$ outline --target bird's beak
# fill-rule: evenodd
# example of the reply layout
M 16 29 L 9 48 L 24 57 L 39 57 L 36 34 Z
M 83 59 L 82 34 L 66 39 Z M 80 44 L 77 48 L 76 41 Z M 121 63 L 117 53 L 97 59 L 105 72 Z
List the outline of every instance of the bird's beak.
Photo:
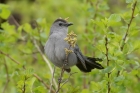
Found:
M 69 26 L 73 25 L 73 23 L 67 23 L 67 26 Z

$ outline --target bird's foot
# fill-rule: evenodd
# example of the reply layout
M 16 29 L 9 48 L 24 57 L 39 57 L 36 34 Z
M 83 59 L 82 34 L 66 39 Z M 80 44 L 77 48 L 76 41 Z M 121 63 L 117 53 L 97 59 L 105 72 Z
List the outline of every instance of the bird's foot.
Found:
M 62 78 L 60 78 L 62 77 L 58 78 L 58 83 L 61 83 L 62 82 Z
M 68 64 L 68 62 L 66 60 L 64 63 L 64 66 L 67 66 Z

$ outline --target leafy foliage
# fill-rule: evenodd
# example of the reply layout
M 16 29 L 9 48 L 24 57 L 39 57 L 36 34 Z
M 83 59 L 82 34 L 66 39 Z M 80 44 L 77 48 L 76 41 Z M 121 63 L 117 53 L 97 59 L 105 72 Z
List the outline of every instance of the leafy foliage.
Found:
M 68 30 L 73 30 L 77 35 L 78 43 L 83 53 L 88 56 L 98 57 L 103 59 L 102 65 L 106 68 L 102 70 L 96 70 L 96 69 L 89 73 L 83 73 L 79 71 L 76 67 L 72 67 L 72 72 L 78 72 L 71 76 L 68 82 L 61 88 L 60 93 L 125 93 L 139 93 L 140 89 L 140 33 L 139 35 L 140 29 L 139 25 L 140 19 L 140 0 L 109 0 L 111 1 L 103 0 L 70 0 L 66 2 L 65 0 L 59 0 L 59 2 L 55 0 L 18 0 L 20 1 L 12 0 L 8 0 L 6 4 L 0 4 L 0 45 L 0 93 L 44 93 L 49 92 L 49 88 L 51 85 L 52 74 L 51 69 L 48 64 L 44 56 L 44 52 L 43 47 L 49 35 L 49 30 L 52 23 L 56 18 L 61 17 L 63 18 L 70 17 L 69 20 L 75 24 Z M 56 82 L 62 69 L 56 68 L 54 78 Z M 57 89 L 57 85 L 53 82 L 52 90 L 50 91 L 53 93 Z M 69 77 L 69 73 L 64 73 L 63 79 L 65 80 Z M 49 65 L 53 68 L 53 64 Z

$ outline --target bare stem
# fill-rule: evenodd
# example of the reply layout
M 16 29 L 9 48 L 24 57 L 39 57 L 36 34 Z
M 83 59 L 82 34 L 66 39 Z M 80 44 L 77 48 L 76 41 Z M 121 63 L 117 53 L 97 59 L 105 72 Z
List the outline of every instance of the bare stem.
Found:
M 131 18 L 129 23 L 128 24 L 127 23 L 128 27 L 125 34 L 123 39 L 123 43 L 121 47 L 120 46 L 122 52 L 123 50 L 127 36 L 128 36 L 128 34 L 132 21 L 134 18 L 134 13 L 137 2 L 137 1 L 133 4 L 132 11 Z
M 35 39 L 33 39 L 33 42 L 38 51 L 41 55 L 44 60 L 47 64 L 52 74 L 53 74 L 53 69 L 50 63 L 46 57 L 41 50 L 37 43 Z M 56 88 L 57 86 L 57 84 L 55 79 L 53 79 L 53 81 L 55 85 Z
M 24 80 L 24 84 L 22 89 L 22 93 L 25 93 L 26 89 L 26 84 L 25 84 L 27 79 L 25 75 Z
M 49 93 L 51 93 L 52 89 L 54 76 L 55 70 L 55 65 L 54 67 L 52 76 L 51 83 Z
M 60 89 L 60 83 L 61 85 L 63 75 L 65 70 L 64 69 L 64 64 L 63 67 L 62 67 L 60 76 L 58 80 L 58 87 L 56 93 L 58 93 Z
M 4 64 L 6 70 L 7 80 L 2 93 L 5 93 L 5 91 L 8 86 L 9 80 L 10 82 L 9 74 L 8 67 L 6 63 L 6 60 Z
M 60 88 L 69 81 L 70 77 L 74 74 L 78 72 L 73 72 L 75 73 L 70 73 L 69 76 L 64 82 L 61 86 Z
M 130 27 L 132 22 L 135 17 L 134 16 L 134 12 L 137 4 L 137 0 L 133 5 L 132 10 L 131 18 L 128 24 L 127 25 L 128 27 L 125 34 L 123 39 L 122 40 L 122 44 L 120 48 L 122 52 L 123 51 L 126 41 L 126 39 L 128 35 Z M 120 74 L 120 71 L 117 72 L 117 78 Z
M 10 56 L 8 55 L 10 54 L 7 54 L 0 50 L 0 53 L 4 55 L 10 59 L 17 64 L 19 64 L 21 63 L 15 60 Z
M 43 79 L 40 78 L 37 74 L 33 74 L 33 76 L 37 78 L 47 89 L 50 89 L 50 86 L 46 84 L 43 80 Z M 55 93 L 54 89 L 51 89 L 51 93 Z
M 41 33 L 42 29 L 40 29 L 38 24 L 36 20 L 35 23 L 37 28 L 39 39 L 39 41 L 38 41 L 40 45 L 40 49 L 43 53 L 44 49 L 43 51 L 44 48 L 42 44 L 41 40 L 40 31 Z
M 107 62 L 107 66 L 109 66 L 109 62 L 108 51 L 108 39 L 106 35 L 105 40 L 106 53 L 105 55 L 106 55 Z M 110 93 L 111 87 L 110 86 L 110 82 L 108 79 L 108 93 Z M 107 74 L 109 80 L 110 76 L 111 72 L 110 72 Z

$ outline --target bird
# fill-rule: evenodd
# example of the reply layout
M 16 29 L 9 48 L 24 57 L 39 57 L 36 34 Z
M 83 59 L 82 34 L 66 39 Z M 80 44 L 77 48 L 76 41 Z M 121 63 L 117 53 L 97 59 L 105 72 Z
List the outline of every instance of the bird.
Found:
M 67 37 L 68 32 L 68 28 L 72 25 L 74 24 L 70 22 L 67 22 L 66 20 L 58 18 L 59 19 L 57 19 L 53 22 L 51 27 L 50 30 L 49 36 L 47 41 L 44 47 L 44 50 L 47 57 L 54 65 L 60 68 L 62 68 L 66 57 L 66 54 L 64 49 L 69 47 L 69 44 L 63 39 Z M 91 72 L 93 68 L 94 69 L 104 69 L 104 68 L 100 63 L 99 65 L 98 61 L 102 61 L 102 59 L 98 58 L 88 57 L 83 55 L 77 43 L 75 46 L 76 47 L 72 47 L 70 48 L 73 52 L 68 55 L 67 61 L 67 65 L 64 66 L 64 70 L 68 72 L 71 72 L 71 67 L 73 66 L 77 66 L 80 70 L 81 71 L 86 73 L 87 72 Z

